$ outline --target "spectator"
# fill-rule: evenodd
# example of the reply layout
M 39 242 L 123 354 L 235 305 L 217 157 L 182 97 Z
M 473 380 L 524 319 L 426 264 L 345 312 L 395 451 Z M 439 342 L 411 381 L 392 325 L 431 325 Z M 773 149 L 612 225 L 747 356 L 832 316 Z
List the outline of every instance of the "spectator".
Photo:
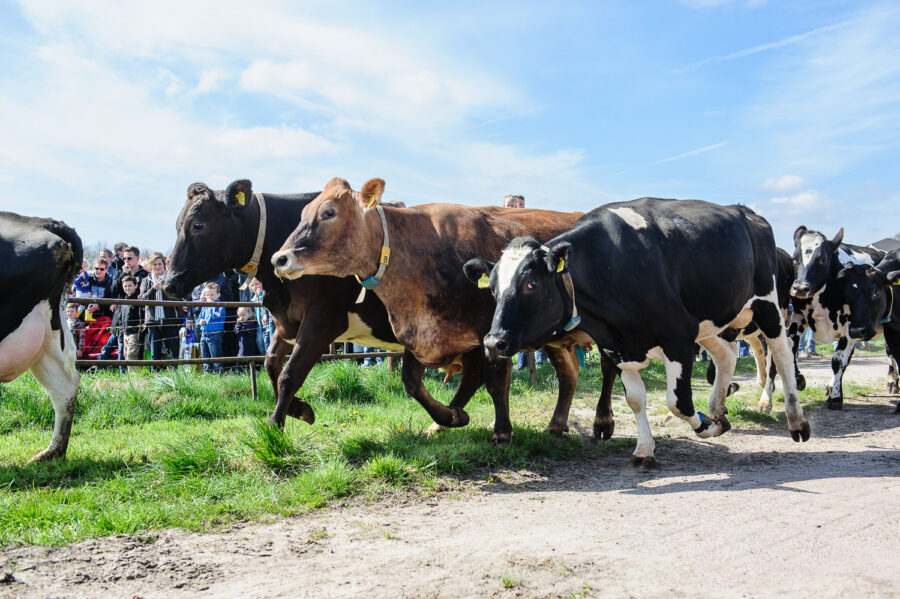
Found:
M 803 334 L 800 341 L 800 351 L 805 350 L 806 357 L 820 357 L 816 350 L 816 343 L 814 339 L 812 328 L 807 328 Z
M 114 279 L 117 271 L 119 267 L 115 261 L 114 255 L 112 251 L 107 248 L 102 248 L 99 253 L 99 257 L 107 260 L 108 264 L 108 276 Z
M 222 307 L 209 306 L 201 309 L 197 323 L 201 331 L 200 341 L 201 349 L 202 358 L 217 358 L 222 357 L 222 334 L 224 329 L 225 311 Z M 213 303 L 219 301 L 220 294 L 218 284 L 210 282 L 205 285 L 202 294 L 202 301 Z M 204 372 L 220 372 L 220 363 L 204 364 Z
M 124 250 L 130 246 L 123 242 L 118 242 L 114 245 L 116 268 L 119 269 L 124 265 Z
M 253 308 L 257 322 L 257 342 L 261 356 L 266 354 L 274 331 L 274 324 L 269 311 L 265 308 L 261 306 Z M 262 285 L 255 277 L 250 283 L 249 287 L 252 292 L 250 301 L 262 303 L 264 292 Z
M 257 324 L 253 314 L 253 309 L 246 307 L 237 308 L 237 319 L 235 323 L 234 329 L 238 342 L 238 357 L 254 356 L 258 355 L 257 332 Z
M 152 360 L 163 359 L 163 349 L 167 350 L 173 360 L 178 358 L 179 341 L 178 330 L 181 318 L 177 308 L 166 306 L 146 306 L 144 321 L 147 328 Z M 151 270 L 148 276 L 141 282 L 139 298 L 147 300 L 165 300 L 161 287 L 166 272 L 165 267 L 165 258 L 161 252 L 153 252 L 148 259 Z
M 112 328 L 117 336 L 123 340 L 124 360 L 141 360 L 142 346 L 140 336 L 142 325 L 142 310 L 140 306 L 126 305 L 119 305 L 114 314 Z M 137 299 L 137 292 L 138 288 L 134 277 L 130 275 L 124 275 L 120 281 L 125 299 Z M 129 367 L 130 371 L 136 367 Z
M 76 277 L 75 286 L 76 294 L 85 297 L 108 298 L 113 296 L 111 279 L 108 275 L 108 261 L 102 258 L 99 258 L 95 261 L 92 274 L 88 274 L 87 271 Z M 90 315 L 91 319 L 103 316 L 109 317 L 112 314 L 110 306 L 99 306 L 96 304 L 91 304 L 86 310 Z
M 138 289 L 143 279 L 148 275 L 147 271 L 139 267 L 140 250 L 136 247 L 132 246 L 128 246 L 123 249 L 123 264 L 118 270 L 116 278 L 113 281 L 111 286 L 112 292 L 112 297 L 121 298 L 125 296 L 121 283 L 122 278 L 127 275 L 132 276 Z M 102 349 L 100 355 L 100 359 L 111 359 L 113 351 L 118 346 L 119 359 L 124 359 L 124 353 L 123 340 L 119 338 L 117 334 L 112 334 Z M 113 305 L 112 309 L 113 311 L 117 308 Z
M 68 325 L 73 337 L 76 350 L 76 359 L 82 359 L 84 347 L 84 333 L 85 323 L 78 318 L 78 305 L 74 303 L 67 303 L 65 310 Z

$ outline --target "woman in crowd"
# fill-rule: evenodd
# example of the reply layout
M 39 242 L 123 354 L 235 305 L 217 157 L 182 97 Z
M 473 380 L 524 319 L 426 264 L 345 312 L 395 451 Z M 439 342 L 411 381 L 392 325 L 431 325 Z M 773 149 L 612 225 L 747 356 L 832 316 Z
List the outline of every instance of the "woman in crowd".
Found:
M 146 306 L 145 311 L 145 317 L 144 321 L 148 331 L 152 360 L 163 359 L 163 349 L 167 350 L 173 359 L 177 359 L 179 355 L 179 340 L 178 331 L 181 320 L 179 312 L 177 308 L 166 306 Z M 161 289 L 166 271 L 165 265 L 166 261 L 165 256 L 160 252 L 154 252 L 148 257 L 147 262 L 150 267 L 150 274 L 144 278 L 141 284 L 139 298 L 149 300 L 166 300 Z

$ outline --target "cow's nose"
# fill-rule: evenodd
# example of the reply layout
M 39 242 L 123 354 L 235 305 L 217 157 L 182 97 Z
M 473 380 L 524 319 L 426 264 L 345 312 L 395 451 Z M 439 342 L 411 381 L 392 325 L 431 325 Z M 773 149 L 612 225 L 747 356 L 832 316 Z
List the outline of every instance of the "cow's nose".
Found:
M 811 286 L 807 283 L 794 283 L 791 288 L 791 294 L 800 298 L 805 298 L 809 297 L 811 290 Z
M 490 353 L 495 354 L 502 354 L 508 349 L 508 342 L 503 336 L 488 334 L 484 340 L 484 344 Z
M 853 339 L 866 339 L 868 332 L 866 327 L 850 327 L 848 333 L 849 331 L 849 336 Z
M 283 251 L 275 254 L 272 260 L 272 262 L 276 267 L 283 268 L 288 265 L 289 259 L 287 252 Z

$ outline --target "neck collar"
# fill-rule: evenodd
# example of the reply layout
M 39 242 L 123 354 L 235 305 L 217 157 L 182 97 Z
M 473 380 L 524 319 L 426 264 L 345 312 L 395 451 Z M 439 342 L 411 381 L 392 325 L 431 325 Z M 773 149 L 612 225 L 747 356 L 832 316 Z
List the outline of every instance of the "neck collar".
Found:
M 890 323 L 893 309 L 893 299 L 894 301 L 892 285 L 890 283 L 886 288 L 887 293 L 889 300 L 887 306 L 887 310 L 879 322 L 882 324 Z
M 570 332 L 576 328 L 581 322 L 581 317 L 578 316 L 577 306 L 575 300 L 574 285 L 569 270 L 561 274 L 565 288 L 572 302 L 572 308 L 571 317 L 563 327 L 564 332 Z M 549 254 L 549 247 L 541 245 L 541 250 L 542 249 Z
M 358 275 L 354 275 L 363 288 L 362 289 L 356 303 L 362 303 L 367 289 L 373 289 L 380 284 L 384 273 L 389 263 L 390 256 L 389 235 L 386 220 L 382 206 L 380 204 L 375 206 L 381 221 L 383 232 L 383 240 L 378 268 L 374 274 L 365 279 L 361 279 Z
M 261 193 L 254 193 L 253 195 L 256 199 L 259 206 L 260 216 L 258 233 L 254 250 L 250 261 L 243 266 L 235 270 L 242 274 L 247 274 L 247 279 L 239 289 L 247 289 L 251 280 L 256 276 L 258 269 L 262 252 L 265 236 L 267 220 L 266 205 L 263 197 Z

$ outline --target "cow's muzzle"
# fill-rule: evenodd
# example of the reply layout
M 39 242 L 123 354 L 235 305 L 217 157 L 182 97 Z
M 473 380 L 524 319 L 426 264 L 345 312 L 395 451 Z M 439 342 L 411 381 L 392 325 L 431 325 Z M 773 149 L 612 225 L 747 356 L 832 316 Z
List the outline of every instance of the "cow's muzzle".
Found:
M 873 328 L 867 327 L 855 327 L 851 326 L 848 330 L 849 337 L 855 341 L 866 341 L 874 337 L 875 332 Z
M 809 299 L 812 294 L 812 288 L 810 284 L 805 282 L 794 282 L 791 288 L 791 295 L 800 299 Z
M 493 333 L 489 333 L 484 339 L 484 345 L 488 353 L 495 356 L 510 357 L 517 352 L 517 348 L 513 347 L 507 335 L 502 333 L 497 334 Z
M 303 270 L 292 250 L 281 250 L 272 255 L 271 262 L 274 267 L 276 276 L 280 278 L 295 279 L 301 276 Z

